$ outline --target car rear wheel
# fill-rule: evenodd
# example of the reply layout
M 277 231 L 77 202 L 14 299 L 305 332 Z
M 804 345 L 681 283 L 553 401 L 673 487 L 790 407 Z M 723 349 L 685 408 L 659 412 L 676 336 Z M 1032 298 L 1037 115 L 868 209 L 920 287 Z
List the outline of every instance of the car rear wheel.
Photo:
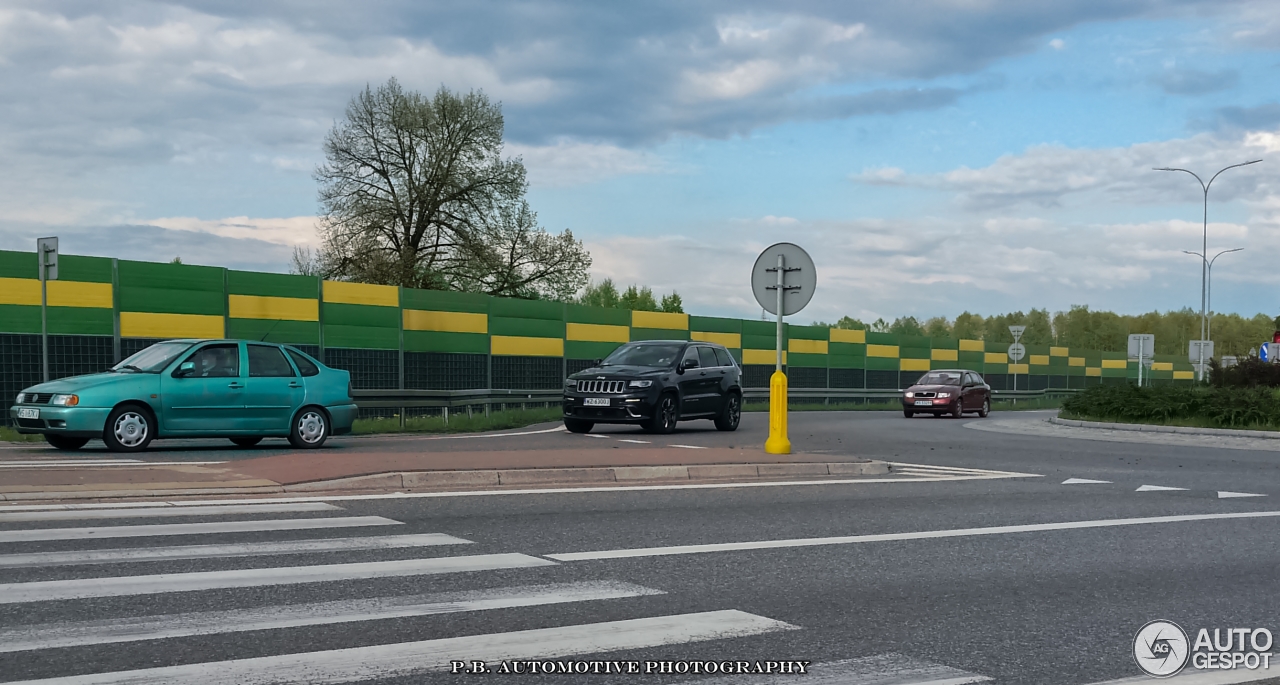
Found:
M 231 438 L 230 440 L 237 446 L 245 448 L 254 446 L 261 442 L 262 437 L 243 437 L 239 438 Z
M 145 450 L 154 437 L 154 421 L 151 416 L 150 412 L 136 405 L 124 405 L 112 410 L 104 427 L 103 440 L 109 450 L 115 452 L 137 452 Z
M 990 399 L 985 397 L 981 408 L 978 412 L 978 416 L 984 418 L 988 416 L 990 412 Z
M 723 431 L 735 431 L 740 422 L 741 410 L 741 397 L 736 393 L 732 393 L 728 396 L 723 412 L 715 420 L 715 425 L 718 430 Z
M 564 419 L 564 424 L 567 430 L 574 433 L 580 433 L 584 434 L 589 432 L 594 426 L 593 422 L 576 419 L 569 419 Z
M 290 443 L 295 447 L 301 449 L 313 449 L 321 447 L 327 439 L 329 432 L 328 418 L 323 411 L 315 407 L 306 407 L 296 415 L 291 427 L 289 438 Z
M 89 438 L 80 438 L 57 435 L 46 434 L 45 438 L 49 445 L 57 449 L 69 451 L 77 450 L 84 446 L 88 442 Z
M 673 432 L 677 422 L 677 412 L 676 399 L 673 394 L 664 394 L 659 400 L 652 417 L 640 425 L 648 432 L 664 434 Z
M 911 410 L 904 409 L 903 411 L 904 417 L 909 419 L 914 417 L 914 412 Z

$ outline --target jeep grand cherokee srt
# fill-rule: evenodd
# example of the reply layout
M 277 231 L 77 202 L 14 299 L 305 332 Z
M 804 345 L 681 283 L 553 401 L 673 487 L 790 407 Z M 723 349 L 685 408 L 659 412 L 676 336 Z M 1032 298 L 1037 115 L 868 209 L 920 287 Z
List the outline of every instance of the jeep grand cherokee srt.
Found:
M 734 431 L 740 422 L 742 397 L 740 368 L 726 348 L 712 343 L 662 340 L 627 343 L 591 367 L 568 377 L 564 390 L 564 424 L 571 432 L 586 433 L 597 423 L 636 424 L 648 432 L 671 433 L 679 420 L 712 419 L 719 430 Z

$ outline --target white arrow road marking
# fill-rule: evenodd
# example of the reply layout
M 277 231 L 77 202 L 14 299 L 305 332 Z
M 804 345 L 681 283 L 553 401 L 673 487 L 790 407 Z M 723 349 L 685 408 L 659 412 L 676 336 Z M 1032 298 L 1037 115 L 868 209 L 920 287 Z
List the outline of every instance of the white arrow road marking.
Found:
M 1229 498 L 1265 497 L 1265 494 L 1246 493 L 1225 491 L 1218 491 L 1218 498 L 1222 499 Z
M 1070 484 L 1108 484 L 1112 481 L 1074 478 L 1070 478 L 1060 483 L 1065 485 Z
M 1142 485 L 1134 491 L 1137 492 L 1168 491 L 1186 491 L 1187 488 L 1163 486 L 1151 485 Z

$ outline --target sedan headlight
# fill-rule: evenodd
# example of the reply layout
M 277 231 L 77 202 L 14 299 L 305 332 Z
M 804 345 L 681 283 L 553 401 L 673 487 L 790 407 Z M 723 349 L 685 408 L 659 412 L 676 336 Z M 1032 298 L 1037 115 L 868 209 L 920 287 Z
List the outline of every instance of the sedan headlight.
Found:
M 19 393 L 16 398 L 15 404 L 22 404 L 25 400 L 25 394 L 23 393 Z
M 628 384 L 629 387 L 636 388 L 649 388 L 652 384 L 652 380 L 631 380 Z
M 905 394 L 905 398 L 908 399 L 912 399 L 914 396 L 914 392 L 906 392 Z
M 951 397 L 951 393 L 945 392 L 940 392 L 935 395 L 939 398 L 947 398 Z
M 63 406 L 74 406 L 78 405 L 79 399 L 77 395 L 71 394 L 55 394 L 49 402 L 50 405 Z

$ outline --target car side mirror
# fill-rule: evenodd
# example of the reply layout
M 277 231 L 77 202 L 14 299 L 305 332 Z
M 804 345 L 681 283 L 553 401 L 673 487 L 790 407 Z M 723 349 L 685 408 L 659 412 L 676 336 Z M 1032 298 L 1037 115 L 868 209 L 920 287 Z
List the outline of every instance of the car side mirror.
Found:
M 602 364 L 602 359 L 598 358 L 594 360 L 593 359 L 592 366 L 594 367 L 598 367 Z
M 189 361 L 181 363 L 174 376 L 178 378 L 187 377 L 195 374 L 195 363 Z
M 677 369 L 677 373 L 683 374 L 685 370 L 699 367 L 698 361 L 694 359 L 683 359 Z

